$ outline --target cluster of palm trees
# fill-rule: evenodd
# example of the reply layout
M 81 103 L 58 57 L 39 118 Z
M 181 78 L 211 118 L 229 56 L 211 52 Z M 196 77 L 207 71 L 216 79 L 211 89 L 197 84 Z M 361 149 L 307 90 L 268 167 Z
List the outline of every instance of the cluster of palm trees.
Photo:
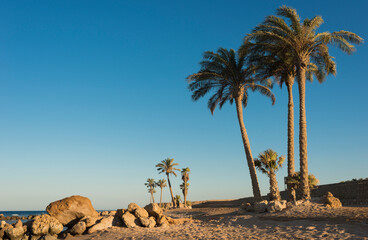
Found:
M 302 22 L 295 9 L 285 6 L 277 8 L 277 14 L 269 16 L 260 24 L 253 29 L 251 33 L 245 36 L 243 45 L 236 51 L 232 49 L 219 48 L 216 52 L 208 51 L 203 54 L 203 59 L 200 63 L 201 68 L 198 72 L 188 76 L 189 89 L 192 93 L 192 99 L 195 101 L 210 93 L 215 93 L 208 99 L 208 107 L 212 114 L 217 106 L 221 109 L 226 102 L 235 103 L 243 143 L 251 178 L 253 193 L 255 201 L 262 200 L 254 162 L 248 137 L 243 118 L 243 109 L 248 105 L 248 95 L 250 91 L 257 91 L 263 95 L 270 98 L 274 105 L 276 96 L 270 90 L 275 83 L 281 87 L 285 83 L 288 93 L 288 131 L 287 135 L 288 189 L 290 197 L 295 193 L 295 188 L 299 189 L 299 199 L 310 199 L 310 192 L 308 168 L 305 93 L 306 80 L 312 81 L 314 77 L 322 84 L 328 74 L 336 74 L 336 65 L 329 53 L 329 45 L 336 46 L 344 52 L 350 54 L 355 50 L 354 44 L 358 45 L 364 40 L 354 33 L 347 31 L 328 32 L 316 33 L 323 21 L 322 17 L 316 16 L 311 19 L 306 18 Z M 299 96 L 299 151 L 300 171 L 299 176 L 300 180 L 297 187 L 291 182 L 296 176 L 294 162 L 294 108 L 292 88 L 294 82 L 298 82 Z
M 170 179 L 170 175 L 174 175 L 176 178 L 177 174 L 176 171 L 181 171 L 181 174 L 183 182 L 180 186 L 184 197 L 184 205 L 187 206 L 187 198 L 189 183 L 188 184 L 190 171 L 189 167 L 184 168 L 180 170 L 180 169 L 174 167 L 179 165 L 178 163 L 174 163 L 174 158 L 166 158 L 156 165 L 158 172 L 166 174 L 167 178 L 167 183 L 168 183 L 171 196 L 171 199 L 173 206 L 178 206 L 181 200 L 180 194 L 174 197 Z M 155 182 L 155 179 L 148 178 L 146 184 L 148 191 L 151 195 L 151 202 L 155 202 L 153 193 L 155 193 L 155 187 L 160 187 L 161 191 L 160 198 L 160 206 L 162 206 L 162 193 L 163 189 L 167 186 L 165 178 Z

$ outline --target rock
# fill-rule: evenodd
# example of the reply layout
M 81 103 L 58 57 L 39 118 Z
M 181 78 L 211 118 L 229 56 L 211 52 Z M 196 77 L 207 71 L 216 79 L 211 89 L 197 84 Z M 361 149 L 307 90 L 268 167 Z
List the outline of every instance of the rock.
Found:
M 148 218 L 149 216 L 148 212 L 143 208 L 137 208 L 135 211 L 135 216 L 138 218 Z
M 105 216 L 109 215 L 109 212 L 107 211 L 103 211 L 102 213 L 101 211 L 101 216 Z
M 0 239 L 1 239 L 5 236 L 5 232 L 10 229 L 14 228 L 11 224 L 5 223 L 1 229 L 0 232 Z
M 322 198 L 323 203 L 326 204 L 326 207 L 331 208 L 338 208 L 342 207 L 342 205 L 339 199 L 333 196 L 334 195 L 330 192 L 327 192 Z
M 150 222 L 148 218 L 139 218 L 140 222 L 141 222 L 142 226 L 147 227 L 149 226 Z
M 23 227 L 16 227 L 14 228 L 10 228 L 6 230 L 5 231 L 6 235 L 11 239 L 9 240 L 21 240 L 25 232 L 24 231 Z
M 117 211 L 111 211 L 110 210 L 109 215 L 116 215 Z
M 21 220 L 19 220 L 13 225 L 16 229 L 18 227 L 22 227 L 23 225 Z
M 60 223 L 69 227 L 73 226 L 77 222 L 82 218 L 86 216 L 94 217 L 98 217 L 98 214 L 93 207 L 91 202 L 88 198 L 80 196 L 72 196 L 51 203 L 47 206 L 46 211 L 53 217 L 57 219 Z
M 148 228 L 152 228 L 156 226 L 156 222 L 155 218 L 151 216 L 150 218 L 149 216 L 149 218 L 150 224 L 149 222 Z
M 162 215 L 163 215 L 163 212 L 162 207 L 161 209 L 157 203 L 151 203 L 144 207 L 144 209 L 148 212 L 149 216 L 153 216 L 153 217 L 157 218 Z
M 6 224 L 6 222 L 5 221 L 1 221 L 0 224 L 0 229 L 2 229 Z
M 0 214 L 0 218 L 4 218 L 4 214 Z
M 76 224 L 71 228 L 70 233 L 73 235 L 80 235 L 84 233 L 86 229 L 86 223 L 82 220 Z
M 167 224 L 168 226 L 169 223 L 166 216 L 162 215 L 161 216 L 157 218 L 157 225 L 160 226 L 164 224 Z
M 136 209 L 140 208 L 139 205 L 138 205 L 135 203 L 130 203 L 128 206 L 128 211 L 132 213 L 134 213 Z
M 180 224 L 187 222 L 191 222 L 194 221 L 190 218 L 185 218 L 175 219 L 170 217 L 166 217 L 169 224 L 175 224 L 173 225 Z
M 97 223 L 87 230 L 89 234 L 95 232 L 99 230 L 103 230 L 112 227 L 112 223 L 114 218 L 114 216 L 110 216 L 103 218 Z
M 46 214 L 42 214 L 44 215 L 37 216 L 34 220 L 31 227 L 31 231 L 34 235 L 43 236 L 48 234 L 55 235 L 59 234 L 63 229 L 63 226 L 57 219 Z
M 255 202 L 254 205 L 254 211 L 260 213 L 262 213 L 266 211 L 267 206 L 268 202 L 267 200 L 264 200 L 260 202 Z
M 280 201 L 274 200 L 276 201 L 270 201 L 267 206 L 267 212 L 277 212 L 281 211 L 286 208 L 286 201 L 284 200 Z
M 132 214 L 128 211 L 126 212 L 122 215 L 122 219 L 125 225 L 129 228 L 134 228 L 140 225 L 140 223 L 139 219 L 136 218 L 135 215 Z
M 47 235 L 43 236 L 40 238 L 38 239 L 41 240 L 57 240 L 57 236 L 53 235 Z
M 89 217 L 83 217 L 80 221 L 86 222 L 85 223 L 86 228 L 88 228 L 94 225 L 94 223 L 95 225 L 98 219 L 99 221 L 99 218 L 91 217 L 87 216 Z

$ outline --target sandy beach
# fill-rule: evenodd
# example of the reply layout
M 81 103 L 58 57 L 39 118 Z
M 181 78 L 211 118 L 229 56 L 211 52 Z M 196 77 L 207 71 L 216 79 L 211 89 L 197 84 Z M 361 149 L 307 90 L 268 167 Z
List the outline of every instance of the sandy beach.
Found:
M 138 228 L 132 229 L 115 227 L 88 235 L 76 236 L 69 236 L 65 239 L 83 240 L 92 239 L 98 240 L 119 239 L 368 239 L 368 207 L 344 207 L 337 209 L 326 208 L 321 204 L 316 203 L 302 204 L 277 213 L 263 213 L 239 212 L 239 201 L 230 201 L 211 201 L 198 204 L 193 206 L 193 209 L 175 209 L 165 211 L 165 215 L 175 218 L 192 218 L 194 221 L 168 227 L 152 228 Z

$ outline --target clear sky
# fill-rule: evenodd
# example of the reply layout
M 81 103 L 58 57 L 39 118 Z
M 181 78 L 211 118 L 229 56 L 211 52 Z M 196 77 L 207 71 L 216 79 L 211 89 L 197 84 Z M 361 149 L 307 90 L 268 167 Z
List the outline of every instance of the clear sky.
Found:
M 296 8 L 302 19 L 320 14 L 325 21 L 319 31 L 349 30 L 367 39 L 368 35 L 366 12 L 368 8 L 368 1 L 243 1 L 198 0 L 174 1 L 45 1 L 0 1 L 0 210 L 44 210 L 48 203 L 75 194 L 89 197 L 96 209 L 114 209 L 126 207 L 130 201 L 143 205 L 149 202 L 149 195 L 144 184 L 147 178 L 159 179 L 166 177 L 156 171 L 155 164 L 168 157 L 176 159 L 180 168 L 189 167 L 191 172 L 188 200 L 229 199 L 252 196 L 251 185 L 234 105 L 226 105 L 212 116 L 207 108 L 207 98 L 193 103 L 187 88 L 186 76 L 197 71 L 203 52 L 221 47 L 238 49 L 245 35 L 268 15 L 275 14 L 276 8 L 284 4 Z M 368 176 L 368 164 L 366 151 L 368 143 L 368 116 L 366 94 L 368 86 L 366 71 L 368 60 L 368 44 L 363 44 L 350 56 L 332 47 L 330 52 L 337 62 L 337 77 L 329 76 L 325 83 L 308 83 L 306 96 L 309 170 L 324 184 Z M 251 94 L 244 115 L 254 157 L 269 147 L 286 156 L 287 134 L 287 90 L 275 88 L 276 106 L 271 106 L 271 101 L 257 94 Z M 268 177 L 258 172 L 262 195 L 268 193 Z M 181 178 L 172 178 L 174 194 L 180 194 Z M 284 190 L 283 178 L 286 174 L 286 165 L 278 174 L 279 188 Z M 295 105 L 298 106 L 297 86 L 294 85 Z M 298 108 L 295 107 L 296 139 L 297 135 Z M 164 191 L 164 201 L 170 201 L 167 187 Z M 296 156 L 298 156 L 298 145 L 296 140 Z

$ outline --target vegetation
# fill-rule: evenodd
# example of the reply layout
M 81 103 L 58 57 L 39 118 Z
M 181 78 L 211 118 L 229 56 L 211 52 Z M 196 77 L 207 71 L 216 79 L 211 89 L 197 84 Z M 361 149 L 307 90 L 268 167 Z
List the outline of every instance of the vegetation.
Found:
M 218 105 L 220 109 L 227 101 L 231 104 L 235 102 L 240 129 L 244 148 L 251 177 L 252 183 L 253 194 L 256 201 L 262 200 L 250 145 L 243 118 L 243 108 L 247 107 L 248 99 L 248 90 L 260 92 L 263 95 L 271 98 L 273 105 L 275 101 L 275 97 L 272 93 L 267 83 L 262 83 L 260 79 L 255 80 L 255 70 L 254 66 L 250 65 L 247 58 L 247 51 L 242 51 L 238 54 L 232 49 L 228 50 L 223 48 L 219 48 L 216 53 L 210 51 L 204 52 L 203 59 L 200 63 L 201 69 L 196 73 L 188 76 L 189 88 L 192 92 L 192 99 L 196 101 L 211 92 L 216 92 L 209 98 L 208 107 L 212 114 Z
M 162 192 L 163 188 L 167 187 L 166 180 L 164 179 L 160 179 L 157 183 L 156 181 L 156 185 L 158 188 L 159 186 L 161 190 L 160 197 L 160 208 L 162 205 Z
M 171 184 L 169 176 L 171 174 L 175 176 L 176 177 L 177 175 L 175 171 L 179 171 L 181 170 L 174 167 L 180 164 L 176 163 L 173 163 L 174 159 L 172 158 L 165 158 L 167 159 L 160 161 L 162 162 L 156 165 L 158 172 L 161 173 L 165 173 L 167 177 L 167 179 L 169 186 L 173 206 L 175 206 L 174 196 L 172 190 Z
M 174 199 L 176 204 L 176 206 L 180 206 L 181 201 L 182 203 L 181 196 L 180 195 L 176 195 Z
M 288 184 L 294 185 L 292 186 L 297 189 L 300 187 L 301 176 L 300 178 L 300 172 L 295 172 L 294 176 L 290 178 L 288 178 Z M 313 174 L 309 174 L 308 177 L 308 184 L 310 188 L 311 189 L 312 189 L 316 188 L 319 183 L 319 181 Z
M 300 173 L 300 186 L 302 199 L 310 199 L 310 188 L 308 184 L 308 169 L 307 146 L 305 95 L 305 83 L 308 77 L 308 67 L 321 70 L 316 76 L 320 83 L 324 80 L 325 76 L 331 73 L 335 74 L 336 70 L 336 66 L 329 53 L 328 45 L 332 45 L 336 46 L 348 54 L 352 53 L 355 49 L 352 44 L 360 44 L 364 40 L 352 32 L 345 31 L 316 33 L 316 31 L 324 21 L 319 15 L 311 19 L 305 19 L 302 23 L 295 9 L 284 6 L 277 9 L 277 16 L 268 16 L 265 21 L 256 27 L 251 34 L 247 35 L 244 42 L 253 42 L 259 45 L 272 46 L 266 50 L 263 48 L 259 48 L 257 54 L 261 56 L 268 56 L 280 51 L 286 59 L 285 62 L 293 64 L 298 82 L 299 92 L 299 141 Z M 284 17 L 290 22 L 290 26 L 285 22 Z
M 281 199 L 275 172 L 281 167 L 285 159 L 285 157 L 284 156 L 278 157 L 278 154 L 271 149 L 269 149 L 259 154 L 258 158 L 254 160 L 255 164 L 255 165 L 261 172 L 266 174 L 269 176 L 270 182 L 270 192 L 271 200 L 276 200 L 280 201 Z
M 155 204 L 154 195 L 152 194 L 156 193 L 156 192 L 155 188 L 156 184 L 154 180 L 155 179 L 149 178 L 148 177 L 146 184 L 145 182 L 146 187 L 147 185 L 148 191 L 151 195 L 151 198 L 150 203 L 152 199 L 153 204 L 154 202 Z
M 183 168 L 181 172 L 183 182 L 184 183 L 180 185 L 180 187 L 182 190 L 184 198 L 184 204 L 186 207 L 187 201 L 186 202 L 188 190 L 189 185 L 188 180 L 189 182 L 189 177 L 190 171 L 189 167 L 185 167 L 187 168 Z

